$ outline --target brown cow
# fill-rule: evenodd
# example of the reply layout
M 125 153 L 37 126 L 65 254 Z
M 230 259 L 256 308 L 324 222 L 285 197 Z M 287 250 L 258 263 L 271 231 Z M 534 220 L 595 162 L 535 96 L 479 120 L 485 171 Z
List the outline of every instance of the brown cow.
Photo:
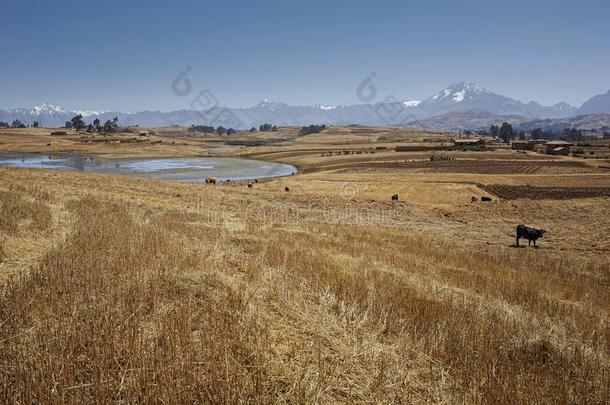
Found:
M 209 176 L 205 178 L 205 183 L 208 184 L 216 184 L 217 180 L 215 177 L 214 177 Z

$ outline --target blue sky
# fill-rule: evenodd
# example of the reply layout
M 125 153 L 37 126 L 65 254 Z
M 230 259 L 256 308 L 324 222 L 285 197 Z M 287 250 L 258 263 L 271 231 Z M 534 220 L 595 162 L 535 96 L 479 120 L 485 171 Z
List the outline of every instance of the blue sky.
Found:
M 98 109 L 124 111 L 189 109 L 190 98 L 173 95 L 170 85 L 179 72 L 190 66 L 189 78 L 195 90 L 210 89 L 221 104 L 236 107 L 254 105 L 264 98 L 294 104 L 356 104 L 356 87 L 370 72 L 376 72 L 375 83 L 381 95 L 393 95 L 398 99 L 422 99 L 456 81 L 473 81 L 498 93 L 526 101 L 535 100 L 549 105 L 563 100 L 578 105 L 590 97 L 610 90 L 610 2 L 601 0 L 569 1 L 474 0 L 470 1 L 208 1 L 54 1 L 2 0 L 0 7 L 0 108 L 27 107 L 47 101 L 72 109 Z

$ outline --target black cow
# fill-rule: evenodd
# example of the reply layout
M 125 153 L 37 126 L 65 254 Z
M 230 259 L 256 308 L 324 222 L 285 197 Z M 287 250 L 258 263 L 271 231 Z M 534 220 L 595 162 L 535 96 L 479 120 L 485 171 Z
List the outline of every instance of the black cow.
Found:
M 543 229 L 539 229 L 531 228 L 521 224 L 517 226 L 516 246 L 519 246 L 519 242 L 520 238 L 524 238 L 528 240 L 528 245 L 530 247 L 532 240 L 536 248 L 536 240 L 543 237 L 543 235 L 547 232 Z
M 252 182 L 249 182 L 247 186 L 249 186 L 247 187 L 251 189 L 253 186 Z
M 398 194 L 393 194 L 391 198 L 392 202 L 396 202 L 400 199 L 399 198 Z
M 491 197 L 483 196 L 481 198 L 482 203 L 483 202 L 491 202 L 492 200 L 492 198 Z
M 289 192 L 290 190 L 291 189 L 287 186 L 284 187 L 285 192 Z

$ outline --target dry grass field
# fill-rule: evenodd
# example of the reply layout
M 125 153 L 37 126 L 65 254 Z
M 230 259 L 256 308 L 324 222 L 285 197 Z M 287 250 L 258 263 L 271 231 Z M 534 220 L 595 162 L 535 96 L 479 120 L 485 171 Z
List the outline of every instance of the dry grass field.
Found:
M 447 135 L 374 128 L 332 128 L 326 133 L 299 137 L 295 129 L 283 129 L 281 134 L 256 135 L 269 144 L 217 150 L 213 153 L 296 164 L 302 172 L 295 176 L 258 182 L 251 190 L 243 182 L 213 185 L 173 183 L 134 178 L 31 169 L 0 168 L 0 402 L 13 403 L 196 403 L 610 403 L 610 199 L 605 192 L 610 186 L 609 162 L 518 153 L 505 149 L 483 152 L 438 152 L 455 160 L 430 161 L 431 152 L 394 152 L 395 145 L 443 142 Z M 177 156 L 213 151 L 213 140 L 159 132 L 162 143 L 153 145 L 61 143 L 61 148 L 102 155 Z M 538 249 L 514 247 L 515 227 L 519 222 L 548 230 Z M 13 134 L 0 134 L 0 152 L 47 148 L 45 140 L 16 141 Z M 492 203 L 470 203 L 471 196 L 491 196 Z M 398 192 L 401 202 L 393 205 L 389 196 Z M 329 150 L 362 152 L 329 155 Z M 542 189 L 544 198 L 532 198 Z
M 107 136 L 67 131 L 66 135 L 53 135 L 52 132 L 64 132 L 65 130 L 48 129 L 44 128 L 26 128 L 22 129 L 0 129 L 0 153 L 40 153 L 52 155 L 57 154 L 83 154 L 109 158 L 137 157 L 195 156 L 207 149 L 206 143 L 208 139 L 184 137 L 184 129 L 179 131 L 168 128 L 155 130 L 150 136 L 139 137 L 136 129 L 131 133 L 120 133 Z

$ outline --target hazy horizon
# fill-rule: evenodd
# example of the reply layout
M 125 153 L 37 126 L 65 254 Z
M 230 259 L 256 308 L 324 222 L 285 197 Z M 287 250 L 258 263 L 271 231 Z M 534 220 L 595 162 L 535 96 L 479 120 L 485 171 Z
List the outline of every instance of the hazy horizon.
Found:
M 610 88 L 610 44 L 610 27 L 604 23 L 610 13 L 610 5 L 602 1 L 540 1 L 533 5 L 524 1 L 470 1 L 466 4 L 445 1 L 423 4 L 407 4 L 395 1 L 376 3 L 336 1 L 331 4 L 319 1 L 290 4 L 278 1 L 212 3 L 185 1 L 152 5 L 143 1 L 95 3 L 69 2 L 6 1 L 0 33 L 5 40 L 0 44 L 0 108 L 26 108 L 46 102 L 67 108 L 115 111 L 166 111 L 189 109 L 190 99 L 174 94 L 171 83 L 186 67 L 194 91 L 209 89 L 223 106 L 250 107 L 265 99 L 296 105 L 347 105 L 363 103 L 356 96 L 356 86 L 374 71 L 378 92 L 402 100 L 425 99 L 450 84 L 463 81 L 474 82 L 507 97 L 550 105 L 564 101 L 576 106 Z

